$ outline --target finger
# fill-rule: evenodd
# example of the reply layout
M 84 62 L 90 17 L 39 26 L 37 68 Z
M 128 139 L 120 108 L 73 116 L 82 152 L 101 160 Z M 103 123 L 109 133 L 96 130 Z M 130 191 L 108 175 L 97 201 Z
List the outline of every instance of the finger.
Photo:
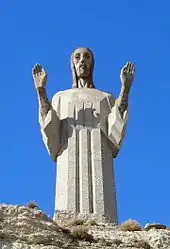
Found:
M 123 67 L 121 70 L 122 73 L 128 73 L 129 69 L 129 62 L 127 62 Z
M 131 72 L 130 71 L 130 62 L 128 62 L 127 65 L 127 73 Z
M 131 62 L 129 62 L 129 72 L 132 76 L 133 72 L 134 64 Z
M 124 67 L 123 69 L 123 73 L 126 73 L 127 71 L 127 67 Z
M 36 67 L 40 68 L 42 66 L 38 63 L 36 63 Z
M 131 64 L 132 64 L 129 60 L 128 65 L 129 71 L 131 68 Z
M 37 73 L 38 69 L 38 64 L 35 64 L 34 68 L 33 68 L 35 75 Z
M 125 66 L 126 66 L 127 69 L 129 66 L 129 62 L 127 62 Z
M 37 64 L 37 74 L 40 75 L 42 71 L 42 68 L 40 64 Z
M 40 73 L 41 72 L 41 68 L 40 64 L 37 64 L 37 72 Z
M 32 69 L 32 73 L 35 77 L 36 73 L 36 69 L 35 65 Z
M 129 62 L 129 70 L 132 71 L 133 65 L 133 63 L 131 62 Z
M 123 68 L 123 72 L 127 72 L 128 66 L 128 61 Z
M 42 73 L 46 73 L 46 72 L 44 68 L 42 68 L 41 71 Z
M 132 68 L 131 69 L 133 75 L 135 72 L 135 66 L 133 62 L 132 64 Z
M 135 71 L 135 65 L 133 64 L 132 70 Z

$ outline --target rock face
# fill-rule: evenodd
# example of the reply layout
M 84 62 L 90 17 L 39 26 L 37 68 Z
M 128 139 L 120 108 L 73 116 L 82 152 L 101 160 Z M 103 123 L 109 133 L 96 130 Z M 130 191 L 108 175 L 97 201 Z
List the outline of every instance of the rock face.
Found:
M 0 249 L 57 249 L 61 248 L 70 249 L 76 249 L 80 248 L 87 249 L 94 249 L 103 248 L 107 249 L 111 248 L 124 249 L 170 249 L 170 231 L 167 229 L 152 229 L 148 231 L 136 231 L 130 232 L 120 231 L 117 226 L 110 224 L 101 224 L 88 226 L 89 232 L 87 232 L 93 236 L 93 240 L 89 241 L 79 240 L 73 236 L 74 227 L 70 227 L 71 233 L 67 229 L 63 229 L 55 222 L 40 210 L 18 205 L 8 205 L 2 204 L 0 207 Z M 79 231 L 79 225 L 75 228 Z

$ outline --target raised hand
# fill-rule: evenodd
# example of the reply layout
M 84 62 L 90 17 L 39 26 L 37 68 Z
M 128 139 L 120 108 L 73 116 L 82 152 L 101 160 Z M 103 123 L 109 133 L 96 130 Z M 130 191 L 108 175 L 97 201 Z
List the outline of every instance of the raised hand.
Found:
M 46 83 L 47 79 L 47 74 L 44 68 L 41 68 L 43 67 L 39 64 L 37 64 L 33 67 L 32 72 L 33 77 L 34 81 L 36 90 L 37 89 L 45 88 Z
M 127 62 L 125 66 L 121 69 L 120 77 L 122 84 L 122 86 L 126 88 L 130 88 L 132 84 L 134 78 L 135 68 L 134 63 L 130 62 Z

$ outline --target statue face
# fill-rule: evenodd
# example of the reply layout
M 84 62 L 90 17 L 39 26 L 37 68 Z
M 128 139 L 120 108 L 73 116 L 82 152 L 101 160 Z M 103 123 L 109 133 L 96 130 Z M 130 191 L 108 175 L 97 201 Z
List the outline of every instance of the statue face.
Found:
M 90 52 L 89 53 L 88 49 L 84 48 L 80 48 L 76 49 L 73 55 L 73 60 L 75 67 L 77 76 L 80 77 L 85 78 L 89 76 L 91 67 L 92 65 L 92 56 Z

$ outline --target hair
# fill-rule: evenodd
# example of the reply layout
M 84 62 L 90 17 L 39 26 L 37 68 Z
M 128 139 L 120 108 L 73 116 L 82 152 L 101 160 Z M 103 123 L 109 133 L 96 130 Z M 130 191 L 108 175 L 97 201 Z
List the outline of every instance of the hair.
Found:
M 78 88 L 78 78 L 75 67 L 73 57 L 76 50 L 79 49 L 83 48 L 84 47 L 80 47 L 80 48 L 75 49 L 72 54 L 70 60 L 71 69 L 72 73 L 72 88 Z M 88 48 L 84 48 L 86 49 L 87 49 L 90 54 L 91 54 L 92 58 L 92 64 L 90 69 L 90 73 L 88 77 L 88 88 L 95 88 L 95 86 L 93 82 L 93 78 L 94 62 L 94 57 L 92 51 Z

